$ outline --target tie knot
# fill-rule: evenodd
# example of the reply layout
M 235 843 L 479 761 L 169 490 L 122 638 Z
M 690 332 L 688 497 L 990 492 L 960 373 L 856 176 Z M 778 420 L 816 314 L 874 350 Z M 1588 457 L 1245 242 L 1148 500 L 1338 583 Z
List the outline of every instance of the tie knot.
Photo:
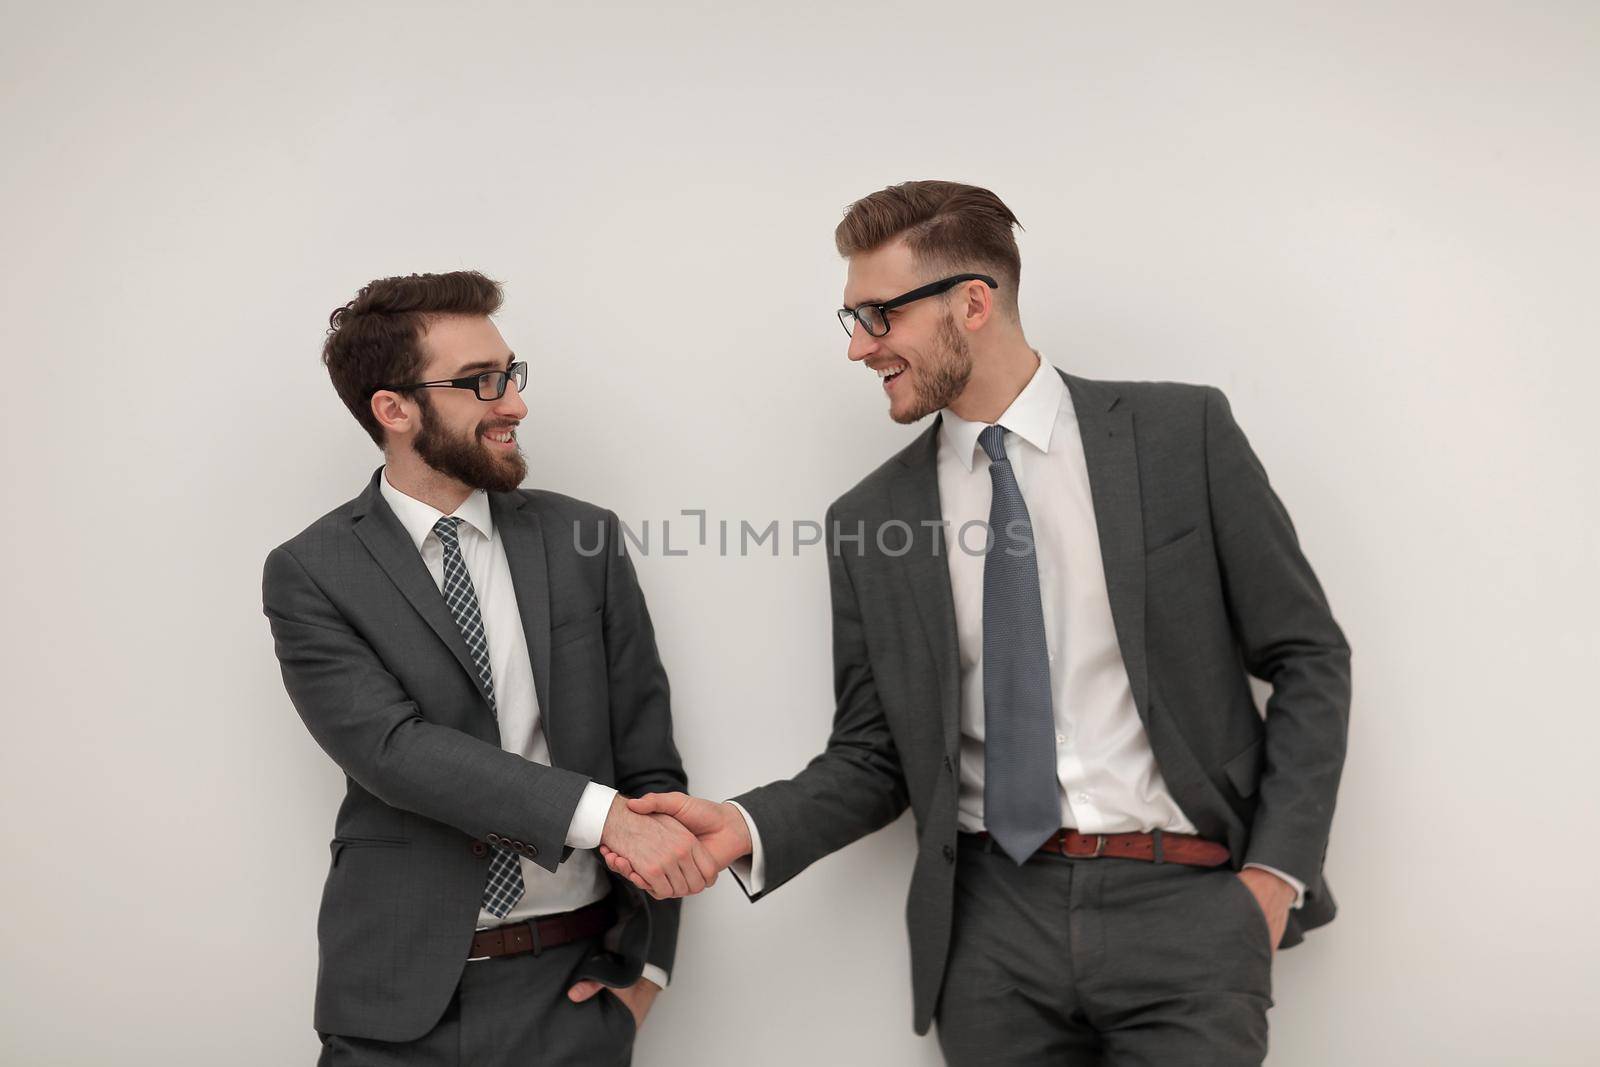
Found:
M 444 544 L 448 546 L 458 543 L 458 526 L 462 520 L 453 516 L 447 516 L 439 519 L 433 526 L 433 531 Z
M 1006 460 L 1004 445 L 1005 428 L 1001 425 L 997 424 L 988 426 L 982 430 L 979 436 L 979 443 L 992 462 L 1000 462 Z

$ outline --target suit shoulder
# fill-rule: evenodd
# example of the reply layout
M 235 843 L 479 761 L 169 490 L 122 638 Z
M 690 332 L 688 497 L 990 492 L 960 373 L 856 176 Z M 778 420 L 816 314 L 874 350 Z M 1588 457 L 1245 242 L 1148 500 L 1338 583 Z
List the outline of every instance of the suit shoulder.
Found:
M 561 493 L 553 493 L 549 490 L 517 490 L 541 517 L 550 522 L 569 523 L 575 527 L 592 528 L 610 523 L 616 515 L 611 509 Z
M 621 532 L 621 520 L 612 510 L 591 502 L 556 492 L 540 489 L 518 489 L 526 501 L 525 509 L 537 517 L 542 528 L 545 548 L 551 561 L 565 561 L 583 568 L 604 567 L 621 552 L 626 536 Z
M 541 489 L 517 489 L 517 493 L 521 494 L 540 515 L 556 519 L 583 523 L 608 522 L 614 513 L 609 509 L 593 503 L 553 491 Z
M 1078 404 L 1105 405 L 1100 409 L 1131 411 L 1138 418 L 1141 432 L 1176 433 L 1186 437 L 1202 431 L 1208 406 L 1222 394 L 1211 385 L 1173 381 L 1092 381 L 1080 379 L 1075 383 L 1075 400 Z
M 1205 384 L 1164 380 L 1140 380 L 1136 381 L 1093 381 L 1084 383 L 1109 396 L 1117 396 L 1144 409 L 1168 408 L 1190 408 L 1204 405 L 1207 395 L 1218 392 L 1215 387 Z
M 315 520 L 298 533 L 276 546 L 273 552 L 283 551 L 301 561 L 314 557 L 331 538 L 348 533 L 354 522 L 354 515 L 359 496 L 339 505 Z
M 892 485 L 907 475 L 908 468 L 920 460 L 931 460 L 931 453 L 935 446 L 934 436 L 937 432 L 937 421 L 932 426 L 918 434 L 910 443 L 878 465 L 832 503 L 831 510 L 838 514 L 854 514 L 864 510 L 874 514 L 878 512 Z

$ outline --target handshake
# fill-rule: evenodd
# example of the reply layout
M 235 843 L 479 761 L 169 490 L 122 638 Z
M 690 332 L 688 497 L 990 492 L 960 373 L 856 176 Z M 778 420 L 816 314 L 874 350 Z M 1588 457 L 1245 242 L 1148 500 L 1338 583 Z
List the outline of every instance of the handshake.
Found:
M 659 900 L 693 895 L 714 883 L 718 873 L 751 852 L 752 842 L 748 826 L 738 808 L 728 802 L 718 803 L 675 792 L 651 794 L 632 799 L 616 796 L 604 827 L 599 851 L 609 869 Z

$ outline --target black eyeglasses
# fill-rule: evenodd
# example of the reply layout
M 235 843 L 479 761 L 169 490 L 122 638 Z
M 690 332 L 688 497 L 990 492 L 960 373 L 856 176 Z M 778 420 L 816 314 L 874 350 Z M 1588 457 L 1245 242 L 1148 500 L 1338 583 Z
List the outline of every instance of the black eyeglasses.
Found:
M 982 281 L 992 289 L 999 289 L 996 280 L 984 274 L 966 273 L 943 279 L 912 290 L 886 302 L 873 304 L 861 304 L 854 308 L 840 308 L 837 313 L 840 322 L 848 337 L 853 335 L 853 323 L 858 322 L 874 337 L 884 337 L 890 330 L 887 312 L 915 301 L 946 292 L 957 285 L 969 281 Z
M 401 392 L 430 387 L 448 387 L 474 390 L 478 399 L 485 401 L 497 400 L 504 396 L 508 380 L 514 380 L 519 393 L 525 390 L 527 378 L 527 365 L 525 361 L 512 362 L 507 370 L 490 371 L 455 379 L 418 383 L 410 385 L 380 386 L 372 392 L 387 390 Z

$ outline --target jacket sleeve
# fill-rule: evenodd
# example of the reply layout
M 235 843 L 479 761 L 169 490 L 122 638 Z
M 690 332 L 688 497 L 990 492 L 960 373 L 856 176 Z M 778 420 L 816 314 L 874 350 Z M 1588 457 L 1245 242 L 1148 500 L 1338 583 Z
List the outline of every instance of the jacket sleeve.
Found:
M 764 887 L 751 898 L 757 899 L 789 880 L 815 861 L 894 821 L 908 806 L 908 794 L 898 753 L 878 696 L 869 658 L 860 608 L 842 551 L 828 553 L 832 605 L 835 712 L 827 748 L 792 779 L 773 783 L 735 798 L 759 827 L 765 858 Z M 827 537 L 836 529 L 834 509 L 826 517 Z
M 610 707 L 610 725 L 618 791 L 631 797 L 656 792 L 688 792 L 688 781 L 673 736 L 668 678 L 660 659 L 653 628 L 634 566 L 626 553 L 616 514 L 607 512 L 606 585 L 603 627 Z M 682 900 L 645 900 L 651 916 L 651 936 L 646 960 L 669 974 L 673 968 Z
M 1345 753 L 1351 693 L 1350 650 L 1313 572 L 1301 549 L 1289 517 L 1219 389 L 1206 389 L 1206 461 L 1212 528 L 1230 619 L 1248 672 L 1272 685 L 1265 716 L 1265 756 L 1246 862 L 1282 869 L 1309 887 L 1318 887 Z
M 270 552 L 263 570 L 263 602 L 288 696 L 315 740 L 351 779 L 386 804 L 442 822 L 480 839 L 492 833 L 531 844 L 537 852 L 528 858 L 552 872 L 563 859 L 568 828 L 588 777 L 530 761 L 459 731 L 427 721 L 369 644 L 353 628 L 285 545 Z

